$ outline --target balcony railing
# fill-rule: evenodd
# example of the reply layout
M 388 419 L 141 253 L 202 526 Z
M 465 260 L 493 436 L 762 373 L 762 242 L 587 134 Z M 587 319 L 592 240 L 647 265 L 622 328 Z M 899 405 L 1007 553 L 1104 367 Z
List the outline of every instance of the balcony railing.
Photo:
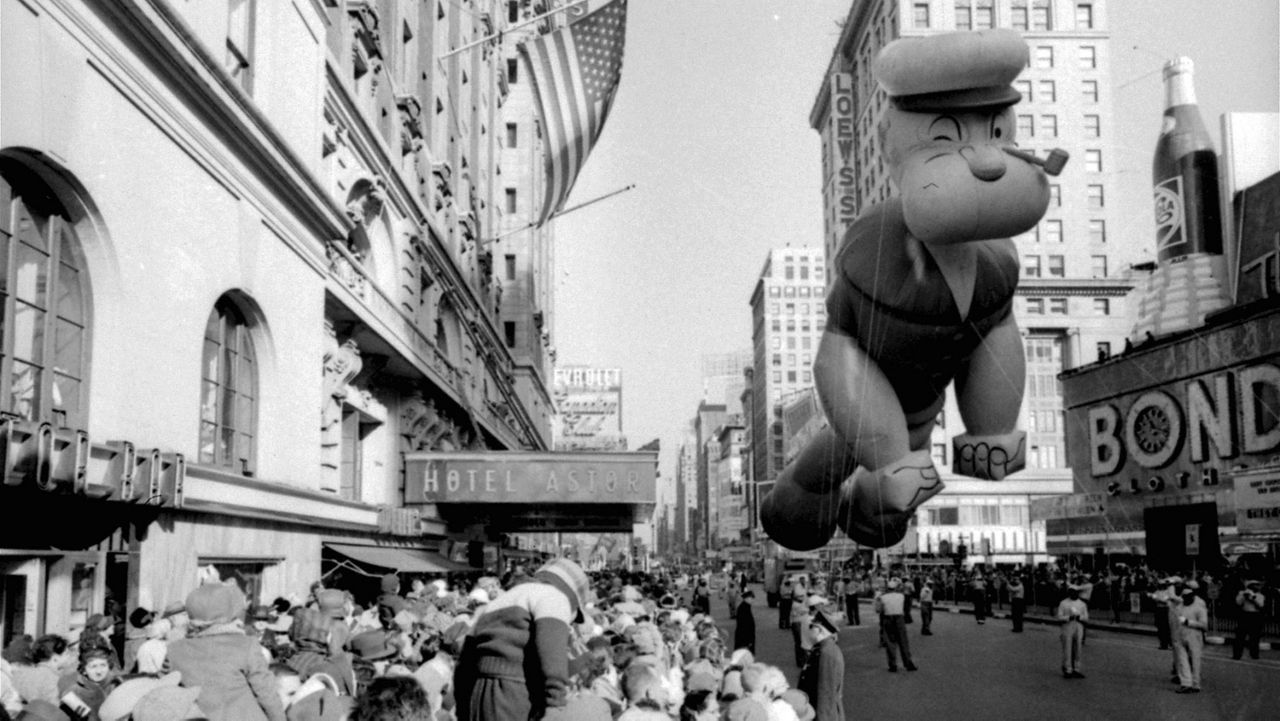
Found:
M 346 249 L 341 241 L 330 241 L 325 245 L 330 274 L 363 303 L 373 315 L 387 323 L 400 339 L 408 343 L 423 364 L 434 370 L 447 384 L 456 389 L 462 385 L 462 375 L 439 349 L 395 303 L 369 278 L 360 261 Z

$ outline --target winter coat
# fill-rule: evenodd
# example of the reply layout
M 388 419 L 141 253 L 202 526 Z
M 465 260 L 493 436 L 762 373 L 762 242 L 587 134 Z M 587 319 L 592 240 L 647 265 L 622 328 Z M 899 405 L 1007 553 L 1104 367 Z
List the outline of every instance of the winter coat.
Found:
M 58 695 L 60 700 L 68 693 L 73 693 L 87 706 L 91 709 L 91 714 L 84 718 L 88 721 L 99 721 L 98 710 L 109 693 L 119 684 L 119 680 L 110 676 L 100 683 L 89 680 L 83 673 L 75 672 L 63 676 L 58 683 Z
M 735 628 L 733 650 L 745 648 L 750 650 L 754 655 L 755 649 L 756 632 L 754 616 L 750 604 L 745 600 L 738 606 L 735 617 L 736 623 Z
M 211 721 L 285 721 L 286 717 L 277 692 L 275 680 L 257 642 L 236 626 L 228 624 L 214 626 L 192 637 L 173 641 L 168 645 L 168 660 L 171 670 L 181 671 L 183 686 L 201 688 L 197 703 Z

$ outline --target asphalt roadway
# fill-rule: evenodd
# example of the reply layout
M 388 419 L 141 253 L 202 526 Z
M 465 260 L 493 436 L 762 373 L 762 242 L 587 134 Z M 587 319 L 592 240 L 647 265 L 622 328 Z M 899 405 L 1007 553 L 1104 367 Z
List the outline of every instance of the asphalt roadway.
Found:
M 1230 646 L 1207 646 L 1202 673 L 1202 694 L 1178 694 L 1169 676 L 1173 652 L 1159 649 L 1155 637 L 1091 628 L 1088 633 L 1080 668 L 1086 679 L 1063 679 L 1058 626 L 1027 622 L 1022 633 L 1013 633 L 1009 619 L 989 618 L 979 625 L 971 615 L 947 611 L 935 612 L 932 636 L 921 636 L 918 613 L 908 631 L 917 672 L 889 672 L 885 654 L 878 644 L 878 619 L 864 601 L 860 626 L 843 626 L 838 639 L 845 658 L 844 705 L 847 719 L 973 721 L 1029 720 L 1034 721 L 1113 719 L 1163 721 L 1216 719 L 1245 721 L 1280 720 L 1280 651 L 1264 650 L 1259 660 L 1232 660 Z M 756 586 L 757 659 L 780 667 L 794 685 L 800 672 L 795 663 L 791 633 L 777 628 L 777 610 L 766 607 L 761 590 Z M 724 599 L 712 598 L 712 613 L 732 639 L 733 624 Z

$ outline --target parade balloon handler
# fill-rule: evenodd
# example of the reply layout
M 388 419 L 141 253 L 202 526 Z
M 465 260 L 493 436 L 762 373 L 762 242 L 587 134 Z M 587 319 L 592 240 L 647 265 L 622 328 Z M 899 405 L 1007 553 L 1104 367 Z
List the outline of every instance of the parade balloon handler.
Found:
M 954 472 L 974 478 L 997 481 L 1025 467 L 1025 433 L 1015 428 L 1022 400 L 1025 373 L 1022 341 L 1011 309 L 1020 265 L 1011 237 L 1034 228 L 1049 206 L 1049 188 L 1043 163 L 1016 151 L 1013 105 L 1022 98 L 1011 84 L 1027 64 L 1029 51 L 1018 32 L 1000 29 L 898 39 L 881 50 L 872 72 L 892 100 L 877 130 L 897 193 L 863 213 L 850 228 L 834 261 L 835 271 L 827 301 L 829 321 L 814 366 L 815 383 L 829 424 L 784 470 L 761 508 L 761 524 L 772 539 L 796 551 L 824 546 L 838 526 L 857 543 L 879 548 L 900 542 L 915 509 L 944 488 L 928 446 L 933 426 L 952 380 L 966 432 L 954 438 Z M 1060 171 L 1066 153 L 1051 155 L 1052 171 Z

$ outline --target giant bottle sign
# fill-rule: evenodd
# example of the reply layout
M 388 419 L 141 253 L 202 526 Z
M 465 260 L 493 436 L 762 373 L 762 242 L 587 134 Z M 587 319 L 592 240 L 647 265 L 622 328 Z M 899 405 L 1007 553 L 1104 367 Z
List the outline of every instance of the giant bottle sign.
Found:
M 1153 162 L 1154 201 L 1157 230 L 1157 256 L 1160 263 L 1177 260 L 1196 253 L 1220 255 L 1223 251 L 1217 157 L 1196 103 L 1192 78 L 1193 64 L 1189 58 L 1176 58 L 1164 67 L 1167 97 L 1162 126 Z

